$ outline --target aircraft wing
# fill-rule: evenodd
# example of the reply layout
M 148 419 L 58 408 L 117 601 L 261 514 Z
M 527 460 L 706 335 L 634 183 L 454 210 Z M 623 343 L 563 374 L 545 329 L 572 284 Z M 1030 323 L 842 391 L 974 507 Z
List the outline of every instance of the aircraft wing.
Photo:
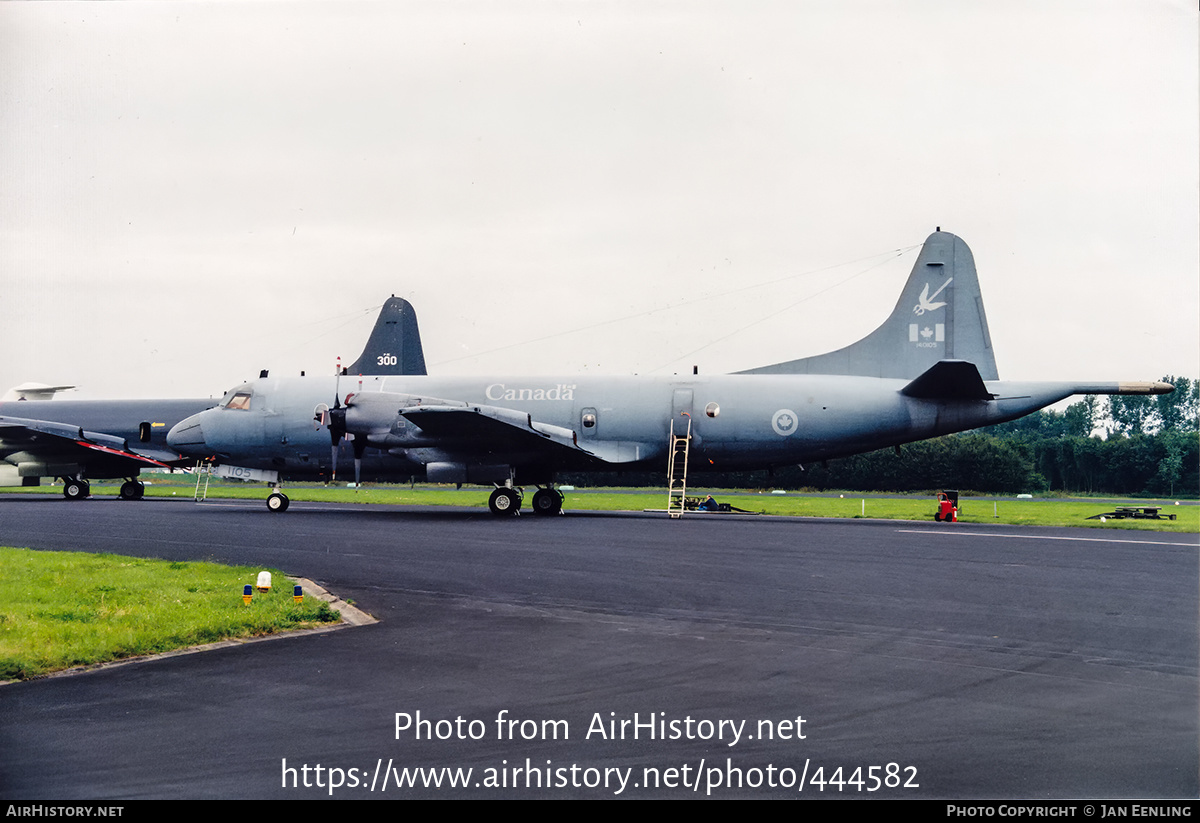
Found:
M 440 439 L 471 440 L 486 444 L 491 451 L 551 446 L 580 450 L 575 432 L 570 429 L 534 421 L 530 414 L 500 407 L 484 406 L 419 406 L 411 409 L 400 408 L 399 414 L 422 430 L 427 436 Z
M 156 448 L 131 447 L 124 439 L 100 433 L 85 431 L 80 427 L 57 422 L 6 416 L 0 416 L 0 458 L 12 462 L 46 462 L 58 464 L 87 462 L 101 456 L 112 466 L 126 461 L 132 474 L 149 466 L 169 468 L 171 462 L 178 464 L 181 457 L 176 453 Z
M 539 453 L 552 460 L 591 458 L 608 463 L 623 463 L 646 459 L 662 451 L 662 447 L 624 441 L 582 440 L 573 429 L 536 420 L 527 412 L 496 406 L 392 393 L 359 393 L 348 399 L 347 428 L 353 433 L 366 435 L 374 445 L 407 446 L 431 446 L 495 457 L 506 453 L 525 455 Z M 421 431 L 399 434 L 393 426 L 398 417 Z

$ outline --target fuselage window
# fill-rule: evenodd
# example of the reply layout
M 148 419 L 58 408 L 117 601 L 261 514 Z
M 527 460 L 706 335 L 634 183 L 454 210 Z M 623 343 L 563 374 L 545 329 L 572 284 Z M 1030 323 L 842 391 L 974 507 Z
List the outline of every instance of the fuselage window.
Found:
M 585 428 L 594 428 L 596 424 L 596 415 L 593 413 L 585 413 L 582 417 L 582 423 Z
M 714 418 L 718 416 L 720 411 L 719 404 L 712 402 L 706 405 L 705 411 L 706 415 L 711 418 Z

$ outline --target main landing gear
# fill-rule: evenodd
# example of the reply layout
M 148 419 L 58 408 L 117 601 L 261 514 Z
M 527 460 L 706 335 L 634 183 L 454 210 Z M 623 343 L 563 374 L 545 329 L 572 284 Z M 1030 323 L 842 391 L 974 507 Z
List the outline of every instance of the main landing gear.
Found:
M 90 495 L 90 484 L 86 479 L 75 477 L 60 477 L 63 484 L 62 492 L 65 499 L 70 500 L 80 500 L 87 499 Z M 118 495 L 120 500 L 139 500 L 143 498 L 145 488 L 142 482 L 132 479 L 127 479 L 120 488 Z
M 555 488 L 540 488 L 534 495 L 532 501 L 532 507 L 535 514 L 547 516 L 561 513 L 564 500 L 564 495 Z
M 123 483 L 119 491 L 119 498 L 123 500 L 139 500 L 143 498 L 145 488 L 143 483 L 130 479 Z
M 68 500 L 80 500 L 85 499 L 90 496 L 90 486 L 88 482 L 81 478 L 77 478 L 63 477 L 63 495 Z
M 523 502 L 523 490 L 515 487 L 504 486 L 495 488 L 489 498 L 489 508 L 494 515 L 513 515 L 518 513 Z M 538 488 L 532 499 L 532 508 L 535 514 L 542 516 L 547 516 L 561 513 L 564 500 L 563 494 L 554 488 Z
M 522 489 L 504 486 L 496 488 L 489 497 L 489 508 L 494 515 L 514 515 L 518 513 L 523 499 Z

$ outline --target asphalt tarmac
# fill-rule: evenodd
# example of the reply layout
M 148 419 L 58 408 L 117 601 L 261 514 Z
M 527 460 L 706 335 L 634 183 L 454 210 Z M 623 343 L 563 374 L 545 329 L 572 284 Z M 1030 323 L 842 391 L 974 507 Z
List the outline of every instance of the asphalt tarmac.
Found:
M 0 499 L 0 544 L 269 565 L 312 579 L 380 619 L 377 624 L 137 663 L 0 687 L 0 796 L 6 799 L 516 797 L 1195 798 L 1200 792 L 1198 539 L 1194 534 L 700 515 L 673 522 L 662 515 L 594 513 L 500 519 L 478 510 L 293 503 L 286 515 L 272 515 L 258 502 L 97 499 L 72 503 L 44 496 Z

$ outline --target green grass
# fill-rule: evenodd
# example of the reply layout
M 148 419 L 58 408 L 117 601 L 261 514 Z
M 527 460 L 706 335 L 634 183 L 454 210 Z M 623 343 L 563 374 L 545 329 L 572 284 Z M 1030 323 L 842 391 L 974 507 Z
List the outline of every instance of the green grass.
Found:
M 247 637 L 338 621 L 339 617 L 327 604 L 306 596 L 300 604 L 293 603 L 292 584 L 283 573 L 272 569 L 273 587 L 267 595 L 256 592 L 250 606 L 243 605 L 243 585 L 256 582 L 260 568 L 224 566 L 205 562 L 175 562 L 115 555 L 41 551 L 0 546 L 0 680 L 24 679 L 66 668 L 167 651 L 229 638 Z
M 1105 523 L 1085 518 L 1115 509 L 1117 505 L 1146 506 L 1146 500 L 1102 498 L 1053 499 L 981 498 L 965 496 L 961 499 L 960 522 L 1048 526 L 1062 526 L 1200 533 L 1200 505 L 1164 506 L 1164 512 L 1178 515 L 1176 520 L 1109 520 Z M 855 492 L 776 495 L 745 490 L 709 489 L 695 484 L 689 488 L 689 497 L 713 494 L 716 499 L 756 513 L 783 516 L 925 520 L 931 522 L 936 505 L 931 493 L 889 497 L 874 497 Z M 369 484 L 358 490 L 339 485 L 287 484 L 285 490 L 291 500 L 336 503 L 365 503 L 432 506 L 439 505 L 486 507 L 489 490 L 478 486 L 457 490 L 450 486 Z M 664 489 L 600 488 L 566 492 L 566 511 L 664 509 L 667 497 Z M 152 475 L 145 496 L 191 499 L 196 482 L 186 475 Z M 214 479 L 209 488 L 209 497 L 265 501 L 269 489 L 261 483 L 228 482 Z M 92 483 L 93 496 L 117 495 L 119 480 Z M 3 491 L 61 493 L 60 486 L 33 488 L 10 488 Z
M 1144 505 L 1146 501 L 1125 501 L 1119 504 L 1108 501 L 1015 499 L 1000 500 L 965 498 L 960 500 L 959 523 L 997 523 L 1014 525 L 1071 526 L 1177 532 L 1200 532 L 1200 506 L 1163 507 L 1164 513 L 1176 514 L 1177 520 L 1109 520 L 1105 523 L 1085 518 L 1112 510 L 1118 505 Z M 844 498 L 763 495 L 759 500 L 742 497 L 716 498 L 742 508 L 769 514 L 820 517 L 895 519 L 932 522 L 937 503 L 929 496 L 902 498 L 877 498 L 847 493 Z
M 1145 505 L 1145 501 L 1113 501 L 1014 499 L 1001 500 L 961 498 L 959 523 L 999 523 L 1016 525 L 1073 526 L 1177 532 L 1200 532 L 1200 506 L 1163 506 L 1164 513 L 1177 515 L 1177 520 L 1108 520 L 1105 524 L 1085 518 L 1112 510 L 1118 505 Z M 831 518 L 860 518 L 932 521 L 937 504 L 931 495 L 872 497 L 848 492 L 841 496 L 798 494 L 780 495 L 727 490 L 703 490 L 698 487 L 689 491 L 689 496 L 711 494 L 719 501 L 747 511 L 768 515 Z M 599 490 L 567 493 L 566 508 L 575 510 L 662 509 L 666 504 L 666 492 L 632 493 Z

